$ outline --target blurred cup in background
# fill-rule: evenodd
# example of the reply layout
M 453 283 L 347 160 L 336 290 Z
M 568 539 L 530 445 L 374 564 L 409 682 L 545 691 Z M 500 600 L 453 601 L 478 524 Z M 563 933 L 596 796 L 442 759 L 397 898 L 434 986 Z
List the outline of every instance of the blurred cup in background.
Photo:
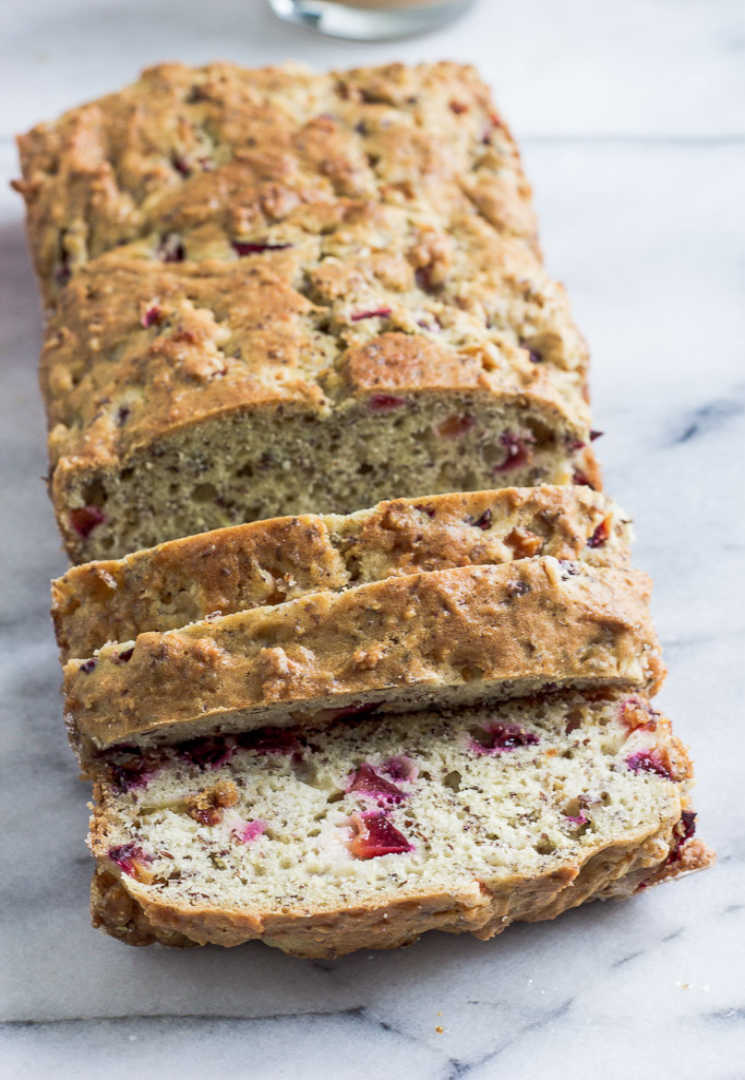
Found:
M 270 7 L 282 19 L 308 26 L 328 35 L 360 40 L 383 40 L 425 32 L 449 22 L 470 7 L 474 0 L 343 0 L 269 0 Z

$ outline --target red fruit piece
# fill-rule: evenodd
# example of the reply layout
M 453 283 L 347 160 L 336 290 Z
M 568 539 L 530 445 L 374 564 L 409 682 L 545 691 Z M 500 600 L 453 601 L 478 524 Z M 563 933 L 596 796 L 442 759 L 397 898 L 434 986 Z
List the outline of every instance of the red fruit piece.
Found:
M 539 744 L 539 738 L 536 734 L 523 730 L 517 725 L 497 723 L 484 730 L 480 730 L 472 734 L 471 748 L 478 753 L 498 754 L 525 746 Z
M 179 756 L 202 769 L 216 769 L 227 763 L 236 751 L 234 740 L 227 738 L 213 737 L 209 736 L 188 741 L 180 744 L 177 751 Z
M 431 268 L 428 265 L 415 269 L 415 280 L 418 287 L 428 293 L 432 293 L 436 291 L 432 278 Z
M 391 307 L 380 307 L 380 308 L 353 313 L 350 317 L 352 322 L 356 322 L 370 318 L 380 317 L 381 318 L 388 318 L 391 314 Z
M 529 463 L 531 456 L 530 446 L 534 441 L 532 436 L 528 435 L 519 436 L 511 432 L 504 432 L 500 437 L 501 444 L 506 448 L 506 459 L 492 470 L 497 473 L 514 469 Z
M 355 833 L 349 843 L 349 848 L 353 856 L 360 859 L 369 859 L 388 854 L 396 854 L 410 852 L 414 848 L 399 831 L 391 823 L 383 812 L 372 811 L 353 815 L 350 822 Z
M 606 517 L 601 521 L 587 541 L 587 546 L 594 549 L 602 546 L 606 543 L 610 536 L 610 518 Z
M 186 178 L 191 175 L 191 169 L 188 162 L 185 157 L 178 152 L 174 151 L 171 156 L 171 163 L 173 168 L 182 176 Z
M 261 754 L 272 754 L 276 753 L 291 754 L 297 753 L 301 749 L 297 733 L 293 728 L 268 727 L 246 732 L 238 736 L 238 742 L 241 748 L 253 750 Z
M 696 813 L 691 811 L 682 811 L 681 818 L 675 827 L 673 839 L 673 846 L 667 860 L 668 864 L 678 862 L 681 857 L 681 852 L 685 843 L 695 835 L 696 827 Z
M 631 771 L 636 773 L 642 771 L 654 773 L 664 778 L 673 780 L 674 778 L 667 763 L 656 749 L 640 751 L 626 758 L 626 765 Z
M 372 411 L 379 412 L 388 412 L 405 405 L 407 401 L 403 398 L 386 394 L 374 394 L 368 400 L 368 406 Z
M 283 250 L 291 248 L 293 245 L 289 243 L 249 242 L 237 241 L 233 240 L 232 245 L 237 254 L 241 257 L 252 254 Z
M 156 253 L 160 260 L 167 263 L 184 261 L 186 253 L 184 245 L 180 236 L 176 233 L 167 233 L 162 237 Z
M 364 763 L 351 775 L 346 789 L 347 793 L 356 792 L 374 799 L 380 804 L 389 803 L 397 803 L 403 800 L 406 796 L 400 789 L 380 775 L 368 763 Z
M 231 831 L 233 838 L 239 842 L 245 844 L 250 843 L 263 834 L 267 828 L 267 822 L 257 819 L 245 823 Z
M 418 773 L 418 767 L 414 761 L 405 755 L 397 755 L 389 759 L 380 766 L 383 772 L 387 773 L 393 780 L 409 782 L 416 780 Z
M 161 763 L 159 757 L 152 753 L 141 754 L 136 750 L 122 752 L 114 759 L 109 761 L 108 765 L 112 782 L 119 792 L 125 793 L 134 789 L 146 787 L 158 770 Z
M 654 731 L 657 725 L 656 721 L 660 714 L 645 700 L 636 696 L 632 696 L 622 701 L 620 712 L 620 718 L 630 732 L 639 729 Z
M 471 522 L 473 526 L 485 531 L 489 529 L 491 526 L 493 518 L 492 510 L 488 507 L 475 521 Z
M 476 423 L 475 418 L 470 415 L 466 414 L 464 415 L 454 415 L 448 418 L 436 427 L 437 435 L 441 437 L 456 439 L 463 435 L 472 429 Z
M 593 490 L 595 490 L 594 486 L 584 472 L 578 469 L 575 469 L 572 478 L 572 483 L 575 485 L 587 486 Z
M 141 324 L 144 328 L 148 328 L 159 323 L 162 317 L 162 311 L 157 304 L 153 304 L 145 311 L 141 319 Z
M 138 880 L 147 880 L 150 876 L 143 865 L 152 862 L 151 856 L 147 855 L 140 846 L 132 842 L 126 844 L 113 847 L 108 850 L 108 858 L 117 865 L 126 875 L 134 877 Z
M 70 513 L 70 522 L 77 533 L 83 538 L 87 538 L 96 526 L 102 523 L 106 520 L 105 515 L 99 507 L 91 505 L 73 509 Z

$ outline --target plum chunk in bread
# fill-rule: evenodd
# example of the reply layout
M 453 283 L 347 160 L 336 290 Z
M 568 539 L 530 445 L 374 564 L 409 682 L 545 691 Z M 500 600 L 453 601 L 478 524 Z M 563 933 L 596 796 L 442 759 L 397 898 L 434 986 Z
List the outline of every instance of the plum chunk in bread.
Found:
M 329 727 L 243 733 L 199 745 L 161 747 L 136 769 L 137 752 L 112 751 L 98 760 L 90 844 L 98 864 L 93 890 L 93 922 L 131 944 L 238 943 L 256 938 L 298 956 L 333 956 L 361 948 L 386 948 L 410 942 L 427 930 L 467 931 L 488 939 L 516 920 L 543 920 L 593 898 L 626 895 L 656 881 L 707 865 L 713 856 L 693 836 L 696 818 L 690 806 L 691 766 L 684 747 L 672 736 L 669 723 L 643 697 L 614 693 L 563 693 L 454 712 L 357 718 Z

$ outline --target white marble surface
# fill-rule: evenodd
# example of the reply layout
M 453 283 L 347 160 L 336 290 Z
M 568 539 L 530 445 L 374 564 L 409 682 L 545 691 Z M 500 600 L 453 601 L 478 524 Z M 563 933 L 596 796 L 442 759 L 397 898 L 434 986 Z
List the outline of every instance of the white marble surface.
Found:
M 256 944 L 230 951 L 131 950 L 92 931 L 87 918 L 86 794 L 65 744 L 57 693 L 59 676 L 47 612 L 47 581 L 64 567 L 45 494 L 42 419 L 34 375 L 41 328 L 16 196 L 0 187 L 0 549 L 4 571 L 0 591 L 0 814 L 0 1077 L 193 1076 L 451 1078 L 700 1078 L 726 1080 L 745 1077 L 745 849 L 742 802 L 744 624 L 743 539 L 745 504 L 743 248 L 745 22 L 741 4 L 718 0 L 635 0 L 613 5 L 584 0 L 484 0 L 461 25 L 396 47 L 324 42 L 273 22 L 258 0 L 88 0 L 5 0 L 0 16 L 0 174 L 9 179 L 17 171 L 10 133 L 130 79 L 141 64 L 163 58 L 231 58 L 254 64 L 293 56 L 320 67 L 379 59 L 449 56 L 474 60 L 485 70 L 522 141 L 541 212 L 544 245 L 551 268 L 565 280 L 594 353 L 594 401 L 608 488 L 636 516 L 638 564 L 656 575 L 655 610 L 671 673 L 661 699 L 697 758 L 699 830 L 720 852 L 715 870 L 622 904 L 590 906 L 551 924 L 513 928 L 491 944 L 433 934 L 408 950 L 321 963 L 295 961 Z

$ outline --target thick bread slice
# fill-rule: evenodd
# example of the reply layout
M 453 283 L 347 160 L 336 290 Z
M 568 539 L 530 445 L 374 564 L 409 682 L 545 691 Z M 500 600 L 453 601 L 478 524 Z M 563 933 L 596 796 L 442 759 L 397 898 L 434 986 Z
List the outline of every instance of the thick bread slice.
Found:
M 387 948 L 413 941 L 426 930 L 466 931 L 488 939 L 516 920 L 546 919 L 592 898 L 625 895 L 659 879 L 710 864 L 711 852 L 692 838 L 696 816 L 689 810 L 690 761 L 665 720 L 640 696 L 569 693 L 446 714 L 386 715 L 322 729 L 270 730 L 164 749 L 145 758 L 111 752 L 98 762 L 90 845 L 99 865 L 93 887 L 93 923 L 131 944 L 238 943 L 255 938 L 299 956 L 334 956 L 361 948 Z
M 338 593 L 324 591 L 281 604 L 195 623 L 178 630 L 140 634 L 136 641 L 105 646 L 93 658 L 69 660 L 64 669 L 66 708 L 71 735 L 83 755 L 123 742 L 177 741 L 210 732 L 246 729 L 269 724 L 284 725 L 371 706 L 401 711 L 516 696 L 552 686 L 622 686 L 656 692 L 665 673 L 648 609 L 651 582 L 640 572 L 537 557 L 499 566 L 469 567 L 391 578 Z
M 280 603 L 321 589 L 341 589 L 397 575 L 471 565 L 499 564 L 537 555 L 604 565 L 628 566 L 631 535 L 630 519 L 610 499 L 583 486 L 545 486 L 395 500 L 349 515 L 308 515 L 246 524 L 169 542 L 122 558 L 76 566 L 52 583 L 52 613 L 62 661 L 72 657 L 86 657 L 109 641 L 125 641 L 147 631 L 174 629 L 213 615 Z

